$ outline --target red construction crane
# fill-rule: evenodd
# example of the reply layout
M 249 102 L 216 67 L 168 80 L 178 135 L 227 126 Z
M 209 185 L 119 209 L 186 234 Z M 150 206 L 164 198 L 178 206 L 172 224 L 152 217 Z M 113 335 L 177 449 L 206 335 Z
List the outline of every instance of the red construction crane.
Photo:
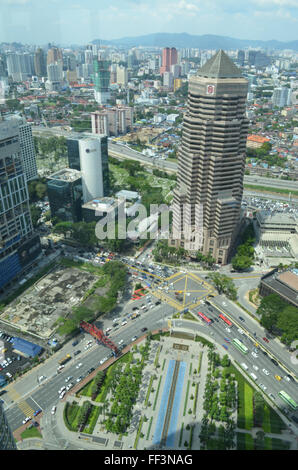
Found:
M 104 334 L 102 330 L 98 329 L 95 325 L 83 321 L 80 322 L 80 327 L 93 336 L 96 340 L 100 342 L 104 345 L 110 348 L 115 356 L 119 355 L 119 351 L 115 344 L 105 335 Z

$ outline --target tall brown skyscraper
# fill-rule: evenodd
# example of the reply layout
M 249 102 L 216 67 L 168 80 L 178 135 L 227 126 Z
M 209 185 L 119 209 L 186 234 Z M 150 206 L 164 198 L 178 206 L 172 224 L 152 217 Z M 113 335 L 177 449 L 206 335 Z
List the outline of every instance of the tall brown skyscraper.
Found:
M 181 246 L 191 252 L 201 251 L 205 256 L 209 253 L 214 257 L 217 263 L 226 264 L 231 247 L 235 239 L 240 219 L 241 204 L 245 163 L 245 153 L 248 124 L 245 114 L 245 106 L 248 87 L 248 83 L 242 76 L 241 72 L 221 49 L 190 79 L 189 86 L 187 111 L 184 116 L 182 138 L 179 150 L 177 187 L 174 191 L 173 228 L 173 236 L 169 243 L 173 246 Z
M 56 47 L 53 47 L 49 49 L 47 55 L 47 65 L 53 64 L 60 61 L 62 62 L 63 58 L 61 49 L 60 49 Z
M 162 76 L 165 72 L 169 72 L 171 70 L 171 66 L 177 64 L 178 56 L 177 51 L 175 47 L 169 48 L 168 47 L 163 49 L 162 56 L 162 65 L 160 68 L 160 73 Z
M 35 53 L 34 60 L 35 71 L 37 76 L 39 77 L 46 76 L 47 72 L 46 67 L 45 55 L 43 49 L 39 48 L 38 48 Z

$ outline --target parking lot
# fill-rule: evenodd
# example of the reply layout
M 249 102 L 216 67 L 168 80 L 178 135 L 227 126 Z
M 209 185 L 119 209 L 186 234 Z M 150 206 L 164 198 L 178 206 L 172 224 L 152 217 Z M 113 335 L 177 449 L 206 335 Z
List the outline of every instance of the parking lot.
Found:
M 0 375 L 5 378 L 7 382 L 11 381 L 17 372 L 25 368 L 30 365 L 29 359 L 16 352 L 13 352 L 13 345 L 11 341 L 14 338 L 2 332 L 0 334 Z

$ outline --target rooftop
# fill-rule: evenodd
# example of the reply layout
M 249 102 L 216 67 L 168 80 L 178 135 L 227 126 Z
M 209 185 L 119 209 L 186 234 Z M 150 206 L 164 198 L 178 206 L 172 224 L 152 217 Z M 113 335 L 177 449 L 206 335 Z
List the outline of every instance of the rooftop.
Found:
M 206 77 L 211 78 L 243 78 L 241 71 L 223 50 L 220 50 L 210 59 L 198 70 L 197 75 Z
M 269 140 L 268 138 L 257 135 L 248 135 L 247 140 L 248 140 L 261 143 L 270 142 L 270 138 Z
M 66 168 L 61 170 L 53 174 L 48 177 L 50 179 L 63 181 L 70 182 L 76 181 L 77 179 L 81 178 L 81 172 L 77 170 L 73 169 Z
M 280 273 L 275 272 L 270 275 L 264 276 L 260 282 L 266 285 L 282 297 L 283 297 L 293 305 L 298 307 L 298 274 L 295 273 L 295 270 L 290 270 Z
M 290 214 L 282 213 L 278 212 L 274 212 L 263 210 L 261 210 L 257 212 L 257 219 L 260 224 L 281 225 L 292 225 L 296 226 L 297 224 L 297 219 L 294 215 Z

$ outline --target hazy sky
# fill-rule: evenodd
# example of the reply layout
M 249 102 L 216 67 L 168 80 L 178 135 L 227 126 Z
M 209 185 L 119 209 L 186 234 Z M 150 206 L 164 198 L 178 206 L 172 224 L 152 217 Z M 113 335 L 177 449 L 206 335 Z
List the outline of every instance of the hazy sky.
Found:
M 276 40 L 287 41 L 298 39 L 298 0 L 108 0 L 0 0 L 0 42 L 9 42 L 16 41 L 40 45 L 52 42 L 59 44 L 85 44 L 96 38 L 111 39 L 161 32 L 178 33 L 187 32 L 191 34 L 215 34 L 244 39 Z

